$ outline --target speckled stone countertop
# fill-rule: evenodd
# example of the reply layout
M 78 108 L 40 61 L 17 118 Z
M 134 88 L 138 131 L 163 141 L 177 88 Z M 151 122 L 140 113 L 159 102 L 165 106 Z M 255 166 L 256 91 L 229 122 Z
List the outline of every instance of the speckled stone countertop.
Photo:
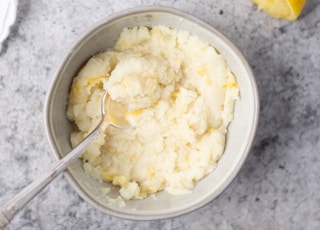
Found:
M 22 210 L 7 227 L 7 230 L 85 229 L 230 229 L 320 229 L 320 84 L 320 2 L 316 0 L 308 0 L 300 19 L 294 22 L 273 19 L 256 8 L 249 0 L 212 1 L 208 0 L 193 1 L 181 0 L 123 0 L 113 1 L 91 0 L 67 1 L 63 0 L 43 1 L 19 1 L 17 21 L 0 55 L 0 203 L 4 202 L 47 169 L 54 161 L 44 130 L 43 113 L 45 95 L 53 76 L 54 71 L 65 51 L 77 37 L 91 25 L 106 16 L 118 11 L 136 6 L 153 4 L 171 6 L 189 13 L 205 21 L 223 32 L 243 51 L 255 73 L 260 95 L 261 108 L 260 122 L 252 151 L 239 174 L 227 189 L 216 199 L 204 207 L 192 213 L 175 218 L 158 221 L 139 222 L 124 220 L 105 215 L 82 200 L 68 183 L 65 177 L 61 175 Z

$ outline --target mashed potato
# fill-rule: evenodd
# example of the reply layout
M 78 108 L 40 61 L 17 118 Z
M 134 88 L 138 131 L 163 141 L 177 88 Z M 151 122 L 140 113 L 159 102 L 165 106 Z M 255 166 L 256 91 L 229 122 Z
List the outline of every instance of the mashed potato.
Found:
M 212 46 L 187 32 L 175 30 L 164 26 L 156 26 L 151 29 L 143 27 L 124 29 L 113 49 L 95 56 L 90 59 L 74 79 L 71 90 L 67 113 L 67 117 L 76 124 L 77 130 L 72 133 L 71 140 L 73 146 L 77 145 L 83 138 L 95 128 L 100 119 L 100 102 L 103 91 L 107 90 L 112 99 L 128 105 L 126 117 L 133 128 L 127 129 L 118 129 L 110 126 L 89 147 L 82 157 L 85 171 L 93 177 L 101 181 L 111 182 L 115 185 L 120 186 L 120 194 L 125 200 L 136 199 L 142 199 L 161 190 L 165 190 L 169 193 L 175 195 L 185 194 L 191 191 L 196 182 L 212 171 L 223 154 L 225 145 L 227 128 L 233 117 L 233 110 L 235 102 L 239 94 L 239 89 L 235 78 L 223 57 Z

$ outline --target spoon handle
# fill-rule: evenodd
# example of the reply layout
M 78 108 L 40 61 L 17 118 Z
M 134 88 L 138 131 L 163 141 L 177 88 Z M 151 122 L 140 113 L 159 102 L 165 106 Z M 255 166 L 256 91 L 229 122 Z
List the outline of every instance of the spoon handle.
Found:
M 45 173 L 26 187 L 16 195 L 0 207 L 0 230 L 4 228 L 21 208 L 25 206 L 28 202 L 44 188 L 63 171 L 64 171 L 73 160 L 80 156 L 88 146 L 101 132 L 102 125 L 101 124 L 92 132 L 81 142 L 70 152 L 55 164 L 54 164 L 52 168 Z

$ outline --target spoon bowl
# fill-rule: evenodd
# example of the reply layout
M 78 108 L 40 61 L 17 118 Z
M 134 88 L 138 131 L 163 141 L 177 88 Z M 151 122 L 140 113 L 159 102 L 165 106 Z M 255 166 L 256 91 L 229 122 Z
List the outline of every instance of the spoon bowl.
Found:
M 106 90 L 103 95 L 102 100 L 103 105 L 101 105 L 101 111 L 103 111 L 102 117 L 103 116 L 105 116 L 104 113 L 106 114 L 106 118 L 109 122 L 109 126 L 110 125 L 117 128 L 127 128 L 131 127 L 125 115 L 128 110 L 128 106 L 125 104 L 116 101 L 111 99 L 110 95 L 109 95 Z M 107 111 L 112 111 L 112 113 L 111 113 Z

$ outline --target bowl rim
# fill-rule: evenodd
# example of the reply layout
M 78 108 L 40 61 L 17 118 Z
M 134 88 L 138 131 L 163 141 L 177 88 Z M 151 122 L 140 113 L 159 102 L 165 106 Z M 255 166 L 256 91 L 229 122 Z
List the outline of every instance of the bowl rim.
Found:
M 116 210 L 107 209 L 91 198 L 81 187 L 76 181 L 68 169 L 65 174 L 68 181 L 80 196 L 83 199 L 97 209 L 110 216 L 131 220 L 141 220 L 145 221 L 150 220 L 157 220 L 175 217 L 192 212 L 204 206 L 216 198 L 229 186 L 240 170 L 245 161 L 248 156 L 253 143 L 258 125 L 259 115 L 259 95 L 255 77 L 250 66 L 242 53 L 239 49 L 229 38 L 209 24 L 200 19 L 181 10 L 172 7 L 162 6 L 139 6 L 117 12 L 105 17 L 94 23 L 81 33 L 78 38 L 73 41 L 68 47 L 69 48 L 62 57 L 55 70 L 45 98 L 44 111 L 45 132 L 51 149 L 57 161 L 61 158 L 58 153 L 58 149 L 53 140 L 49 116 L 50 107 L 50 103 L 58 78 L 62 70 L 74 49 L 88 37 L 94 31 L 101 26 L 123 17 L 143 13 L 165 13 L 175 15 L 193 22 L 199 25 L 199 26 L 221 38 L 226 44 L 236 55 L 240 59 L 247 74 L 250 79 L 253 96 L 254 113 L 253 115 L 252 126 L 248 141 L 240 158 L 232 172 L 229 176 L 216 191 L 195 205 L 181 210 L 163 214 L 159 214 L 145 215 L 141 214 L 137 215 L 127 214 L 122 213 Z

